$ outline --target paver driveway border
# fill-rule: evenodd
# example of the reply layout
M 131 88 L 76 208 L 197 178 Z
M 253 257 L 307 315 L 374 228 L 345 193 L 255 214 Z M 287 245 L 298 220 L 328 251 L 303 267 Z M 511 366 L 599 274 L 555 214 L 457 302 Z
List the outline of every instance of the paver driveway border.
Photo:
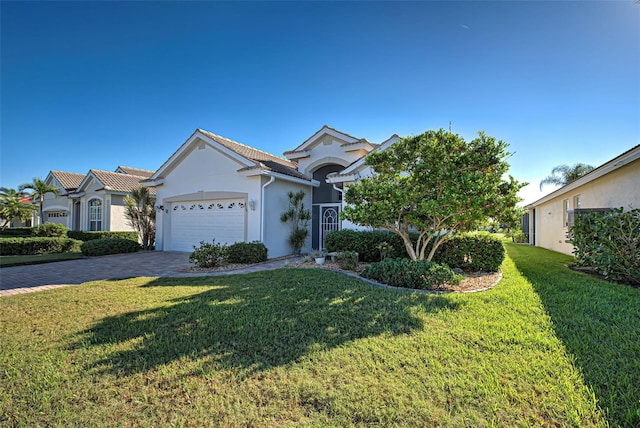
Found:
M 293 258 L 277 259 L 235 270 L 218 272 L 191 272 L 185 271 L 191 266 L 188 252 L 150 251 L 88 258 L 33 265 L 0 268 L 0 296 L 6 296 L 50 289 L 63 286 L 78 285 L 84 282 L 111 279 L 118 279 L 141 276 L 150 277 L 179 277 L 212 276 L 231 274 L 240 274 L 281 268 L 300 259 L 297 257 Z

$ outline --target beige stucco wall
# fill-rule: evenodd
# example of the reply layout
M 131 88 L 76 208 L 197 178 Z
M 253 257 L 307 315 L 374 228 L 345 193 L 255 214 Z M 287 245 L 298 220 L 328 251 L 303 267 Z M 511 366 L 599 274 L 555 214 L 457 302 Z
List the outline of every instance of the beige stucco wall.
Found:
M 102 203 L 102 231 L 129 231 L 133 230 L 129 225 L 124 214 L 124 196 L 115 194 L 106 193 L 103 189 L 103 185 L 95 180 L 91 179 L 87 184 L 84 190 L 84 194 L 80 199 L 81 206 L 80 219 L 80 230 L 89 230 L 89 219 L 88 204 L 93 199 L 99 199 Z M 74 207 L 70 204 L 69 208 L 72 212 Z M 68 225 L 72 225 L 70 217 Z
M 290 225 L 280 222 L 280 215 L 289 208 L 289 200 L 287 194 L 290 191 L 296 192 L 302 189 L 305 193 L 305 197 L 304 204 L 306 209 L 311 209 L 312 195 L 312 187 L 276 179 L 273 183 L 269 184 L 265 189 L 265 208 L 264 237 L 263 241 L 269 252 L 268 257 L 277 257 L 294 253 L 288 241 L 291 232 Z M 309 233 L 306 244 L 302 249 L 302 253 L 309 253 L 311 245 L 311 221 L 309 221 L 308 227 Z M 268 178 L 262 179 L 268 182 Z
M 345 151 L 349 146 L 342 147 L 347 142 L 337 137 L 330 135 L 324 135 L 316 141 L 306 150 L 309 154 L 309 156 L 298 160 L 298 170 L 303 173 L 309 176 L 320 167 L 327 164 L 338 164 L 346 167 L 364 155 L 364 150 Z
M 158 206 L 164 206 L 165 210 L 158 213 L 156 219 L 156 249 L 162 250 L 170 247 L 171 216 L 169 199 L 201 192 L 237 192 L 246 195 L 247 202 L 253 205 L 255 209 L 247 208 L 247 224 L 246 237 L 247 241 L 260 240 L 261 196 L 261 180 L 259 176 L 246 176 L 238 172 L 244 165 L 219 151 L 207 144 L 200 149 L 197 141 L 191 149 L 183 155 L 183 159 L 172 169 L 167 172 L 164 178 L 164 184 L 156 188 L 156 202 Z
M 44 217 L 43 222 L 48 222 L 60 224 L 70 227 L 71 216 L 69 210 L 69 200 L 64 189 L 59 187 L 61 193 L 57 197 L 52 193 L 45 194 L 43 201 L 43 207 Z M 49 218 L 47 214 L 51 212 L 64 212 L 68 215 L 65 217 L 61 217 Z
M 114 231 L 130 231 L 134 229 L 129 225 L 127 218 L 125 214 L 125 209 L 124 196 L 120 195 L 107 195 L 107 199 L 110 200 L 110 219 L 109 230 Z
M 569 191 L 535 207 L 535 245 L 571 255 L 574 247 L 568 242 L 566 236 L 568 229 L 564 223 L 563 201 L 568 200 L 569 211 L 575 209 L 576 196 L 580 196 L 581 201 L 580 208 L 617 208 L 622 207 L 626 210 L 634 208 L 640 208 L 640 159 L 626 165 L 593 181 Z

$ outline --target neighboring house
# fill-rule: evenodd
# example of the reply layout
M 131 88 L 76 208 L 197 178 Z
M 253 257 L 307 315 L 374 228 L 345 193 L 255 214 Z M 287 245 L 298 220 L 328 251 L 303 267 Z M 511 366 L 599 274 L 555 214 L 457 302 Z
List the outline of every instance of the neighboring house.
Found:
M 80 174 L 58 171 L 51 171 L 45 180 L 47 184 L 56 186 L 61 190 L 58 198 L 50 193 L 45 195 L 43 203 L 44 221 L 62 224 L 73 230 L 106 231 L 125 231 L 132 230 L 126 219 L 124 198 L 130 194 L 132 190 L 141 186 L 140 182 L 151 176 L 153 171 L 143 170 L 127 167 L 119 166 L 115 172 L 96 170 L 91 170 L 86 174 Z
M 124 166 L 118 166 L 115 172 L 125 174 L 143 177 L 148 178 L 152 176 L 154 172 L 154 171 L 147 170 L 136 168 Z
M 323 247 L 326 233 L 347 226 L 338 218 L 342 207 L 342 189 L 334 182 L 327 182 L 327 175 L 357 172 L 365 167 L 356 163 L 378 146 L 367 141 L 324 126 L 292 151 L 285 152 L 285 159 L 198 128 L 159 169 L 143 184 L 156 188 L 157 204 L 161 210 L 156 220 L 156 248 L 160 250 L 190 251 L 201 241 L 226 243 L 260 241 L 268 248 L 270 258 L 292 253 L 288 243 L 289 227 L 280 221 L 280 214 L 288 208 L 288 192 L 302 190 L 307 194 L 303 204 L 312 211 L 311 236 L 304 250 Z M 349 183 L 346 179 L 340 184 Z
M 534 245 L 572 255 L 573 247 L 568 241 L 567 234 L 576 209 L 586 210 L 587 209 L 598 210 L 622 207 L 626 210 L 640 207 L 640 144 L 600 166 L 589 173 L 557 190 L 535 202 L 526 206 L 529 214 L 529 242 Z
M 18 218 L 14 218 L 8 225 L 9 228 L 28 227 L 32 227 L 38 223 L 38 219 L 39 215 L 36 211 L 30 218 L 25 221 Z M 30 196 L 27 196 L 20 199 L 20 202 L 24 204 L 34 204 Z
M 64 225 L 70 229 L 72 228 L 73 201 L 70 199 L 69 195 L 75 192 L 86 175 L 82 174 L 51 170 L 45 180 L 46 184 L 59 188 L 59 194 L 57 197 L 51 193 L 47 193 L 44 197 L 43 202 L 43 217 L 42 222 L 50 222 Z

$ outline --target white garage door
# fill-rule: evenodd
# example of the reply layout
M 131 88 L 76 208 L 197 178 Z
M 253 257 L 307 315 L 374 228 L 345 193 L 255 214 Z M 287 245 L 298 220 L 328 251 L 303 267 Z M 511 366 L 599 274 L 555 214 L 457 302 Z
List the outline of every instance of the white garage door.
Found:
M 193 251 L 193 245 L 199 246 L 200 241 L 210 242 L 215 238 L 216 243 L 232 244 L 236 242 L 243 242 L 245 237 L 245 203 L 243 199 L 222 199 L 218 200 L 178 202 L 172 203 L 170 214 L 171 220 L 169 249 L 176 251 Z

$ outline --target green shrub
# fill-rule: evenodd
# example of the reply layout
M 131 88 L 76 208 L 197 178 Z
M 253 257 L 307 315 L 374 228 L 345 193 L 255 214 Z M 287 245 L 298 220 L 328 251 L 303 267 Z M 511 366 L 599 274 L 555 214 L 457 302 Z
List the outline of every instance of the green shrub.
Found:
M 363 277 L 372 279 L 391 286 L 418 289 L 437 289 L 447 284 L 456 285 L 461 281 L 462 277 L 456 274 L 447 266 L 424 260 L 413 261 L 407 258 L 403 259 L 388 259 L 379 262 L 373 263 L 366 268 L 361 274 Z
M 67 233 L 69 229 L 65 226 L 61 224 L 51 223 L 44 223 L 44 224 L 34 227 L 32 231 L 33 236 L 44 237 L 67 237 Z
M 610 279 L 635 284 L 640 284 L 640 208 L 625 212 L 622 207 L 605 214 L 596 212 L 576 213 L 574 226 L 570 229 L 571 242 L 574 246 L 574 253 L 578 264 L 595 268 L 603 275 Z
M 226 244 L 215 243 L 215 239 L 213 239 L 212 243 L 206 243 L 205 241 L 201 241 L 199 247 L 193 246 L 194 250 L 189 257 L 189 261 L 196 264 L 197 267 L 202 268 L 213 268 L 226 264 L 228 253 L 228 248 Z
M 128 239 L 118 238 L 104 238 L 102 239 L 96 239 L 84 242 L 80 247 L 80 248 L 84 256 L 100 256 L 112 254 L 116 254 L 136 252 L 140 250 L 140 244 L 136 241 Z
M 29 237 L 25 238 L 8 238 L 0 239 L 0 255 L 6 256 L 9 255 L 28 255 L 47 254 L 69 252 L 76 252 L 80 250 L 81 241 L 68 238 L 50 237 Z
M 266 247 L 262 242 L 255 241 L 248 243 L 242 242 L 234 243 L 228 247 L 227 252 L 226 261 L 229 263 L 239 263 L 250 264 L 263 262 L 267 260 L 267 255 L 268 251 Z
M 528 242 L 528 238 L 526 234 L 520 229 L 513 229 L 505 235 L 510 238 L 511 238 L 513 242 L 518 243 L 526 243 Z
M 19 227 L 15 228 L 9 228 L 0 231 L 0 237 L 28 237 L 33 236 L 33 228 L 27 227 Z
M 353 251 L 358 253 L 360 261 L 369 262 L 381 261 L 381 250 L 385 250 L 386 256 L 393 258 L 408 257 L 404 244 L 399 235 L 381 231 L 357 231 L 346 229 L 333 231 L 328 234 L 325 239 L 325 247 L 328 252 L 336 252 Z
M 485 235 L 461 235 L 452 238 L 441 245 L 436 252 L 433 259 L 436 263 L 446 264 L 452 268 L 459 268 L 468 271 L 473 271 L 494 272 L 498 271 L 505 257 L 505 252 L 503 244 L 499 239 Z
M 116 238 L 127 239 L 132 240 L 138 242 L 138 236 L 137 232 L 133 231 L 75 231 L 69 230 L 67 234 L 68 237 L 86 242 L 92 240 L 110 238 Z
M 338 252 L 336 256 L 340 268 L 346 270 L 355 271 L 357 267 L 358 263 L 358 253 L 351 251 L 345 251 L 341 252 Z
M 460 235 L 449 240 L 440 245 L 434 256 L 433 261 L 456 268 L 472 271 L 496 272 L 504 259 L 505 250 L 500 240 L 487 234 L 476 234 L 474 235 Z M 369 262 L 376 262 L 388 258 L 409 258 L 403 240 L 399 235 L 380 231 L 357 231 L 344 229 L 330 232 L 325 239 L 325 247 L 330 252 L 336 252 L 353 251 L 358 253 L 360 261 Z M 411 238 L 414 243 L 418 234 L 411 234 Z

